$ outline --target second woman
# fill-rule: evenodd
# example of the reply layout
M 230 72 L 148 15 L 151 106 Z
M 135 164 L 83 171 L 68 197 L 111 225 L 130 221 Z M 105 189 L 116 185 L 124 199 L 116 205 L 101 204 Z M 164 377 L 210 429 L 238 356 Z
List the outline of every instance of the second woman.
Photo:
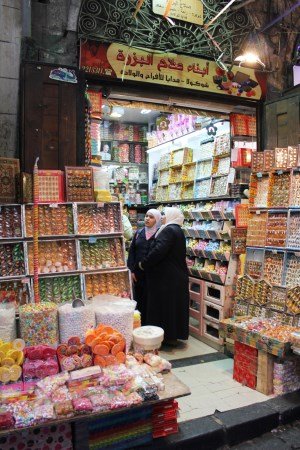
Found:
M 127 265 L 131 272 L 132 280 L 133 284 L 134 298 L 137 302 L 137 308 L 141 313 L 142 324 L 145 324 L 147 311 L 147 289 L 145 273 L 140 269 L 138 263 L 147 256 L 155 235 L 160 226 L 161 216 L 160 212 L 154 208 L 147 211 L 145 218 L 145 227 L 137 231 L 134 236 L 129 251 Z

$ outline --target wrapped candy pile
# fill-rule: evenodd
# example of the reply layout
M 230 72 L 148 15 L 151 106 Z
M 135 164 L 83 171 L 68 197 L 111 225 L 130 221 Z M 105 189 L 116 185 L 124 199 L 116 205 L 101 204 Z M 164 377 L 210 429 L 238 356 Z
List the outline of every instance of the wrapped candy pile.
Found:
M 238 324 L 238 327 L 251 332 L 258 333 L 268 338 L 275 339 L 282 342 L 290 342 L 292 338 L 293 333 L 300 330 L 298 328 L 286 325 L 283 325 L 276 321 L 277 320 L 270 319 L 252 318 L 252 319 L 244 321 Z
M 170 364 L 155 355 L 146 356 L 155 369 L 145 363 L 146 359 L 141 355 L 129 355 L 126 359 L 125 364 L 101 369 L 100 367 L 90 367 L 69 373 L 65 372 L 49 376 L 37 382 L 33 392 L 11 393 L 2 394 L 2 404 L 0 412 L 0 429 L 19 428 L 34 425 L 55 419 L 68 418 L 78 415 L 127 407 L 139 404 L 144 401 L 158 399 L 158 392 L 164 389 L 163 377 L 158 372 L 158 368 L 170 368 Z M 29 353 L 31 357 L 40 355 L 41 349 L 31 349 Z
M 48 376 L 57 374 L 59 372 L 59 368 L 57 359 L 56 354 L 56 350 L 47 345 L 36 345 L 38 346 L 27 347 L 25 350 L 25 361 L 23 365 L 23 378 L 25 382 L 44 378 Z
M 299 358 L 296 357 L 290 360 L 284 361 L 281 363 L 274 363 L 273 379 L 274 391 L 274 395 L 281 395 L 290 392 L 294 391 L 300 388 L 300 363 Z
M 92 356 L 90 347 L 88 345 L 81 343 L 80 337 L 74 336 L 69 339 L 66 344 L 62 344 L 58 346 L 57 350 L 57 354 L 60 366 L 63 371 L 70 371 L 88 367 L 93 364 Z

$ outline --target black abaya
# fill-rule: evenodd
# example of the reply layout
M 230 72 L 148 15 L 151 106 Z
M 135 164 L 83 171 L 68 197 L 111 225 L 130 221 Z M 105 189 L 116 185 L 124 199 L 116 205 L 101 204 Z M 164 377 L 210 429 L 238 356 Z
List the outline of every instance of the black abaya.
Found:
M 148 254 L 141 262 L 146 275 L 148 294 L 147 319 L 147 324 L 159 326 L 163 328 L 165 332 L 165 340 L 171 340 L 180 339 L 184 340 L 188 339 L 189 331 L 189 301 L 188 272 L 186 262 L 186 243 L 184 234 L 179 225 L 170 224 L 162 230 L 154 241 Z
M 127 265 L 131 272 L 135 274 L 137 282 L 133 283 L 133 297 L 137 304 L 137 308 L 141 314 L 142 325 L 146 325 L 147 304 L 147 282 L 145 273 L 139 268 L 138 263 L 145 258 L 149 251 L 151 244 L 154 240 L 154 236 L 147 240 L 146 239 L 145 228 L 137 231 L 133 239 L 129 250 L 128 257 Z

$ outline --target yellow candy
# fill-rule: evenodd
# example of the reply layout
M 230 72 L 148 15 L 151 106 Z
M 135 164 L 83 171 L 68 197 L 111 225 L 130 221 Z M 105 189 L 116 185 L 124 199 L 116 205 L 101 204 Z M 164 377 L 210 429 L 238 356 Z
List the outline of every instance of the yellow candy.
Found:
M 21 367 L 17 365 L 14 365 L 9 368 L 10 378 L 11 381 L 17 381 L 21 376 L 22 371 Z
M 0 381 L 4 383 L 6 383 L 10 381 L 10 372 L 8 368 L 6 367 L 1 367 L 0 377 Z
M 18 365 L 22 365 L 24 361 L 24 355 L 22 351 L 19 351 L 19 354 L 16 360 L 16 362 Z
M 12 343 L 12 347 L 17 350 L 23 351 L 23 350 L 25 347 L 25 341 L 22 339 L 15 339 Z M 1 347 L 0 349 L 1 351 Z
M 10 367 L 10 366 L 14 365 L 15 362 L 13 358 L 9 357 L 5 357 L 4 359 L 3 357 L 1 364 L 3 365 L 1 366 L 6 366 Z
M 19 351 L 17 350 L 11 349 L 13 350 L 9 350 L 7 353 L 7 357 L 8 357 L 12 358 L 15 362 L 16 360 L 17 359 L 19 355 Z
M 12 348 L 12 344 L 10 343 L 4 343 L 6 344 L 2 344 L 0 347 L 0 353 L 1 351 L 4 352 L 5 355 L 9 349 L 10 350 Z
M 0 359 L 4 358 L 5 357 L 6 353 L 2 351 L 0 351 Z

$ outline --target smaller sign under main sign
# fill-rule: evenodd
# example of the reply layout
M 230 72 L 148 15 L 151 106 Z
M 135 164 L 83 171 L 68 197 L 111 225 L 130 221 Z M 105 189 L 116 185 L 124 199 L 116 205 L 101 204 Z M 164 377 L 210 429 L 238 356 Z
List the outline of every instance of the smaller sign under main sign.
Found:
M 153 0 L 152 7 L 154 13 L 160 15 L 165 15 L 170 6 L 170 10 L 167 14 L 168 17 L 179 20 L 199 25 L 203 25 L 203 4 L 201 0 Z

